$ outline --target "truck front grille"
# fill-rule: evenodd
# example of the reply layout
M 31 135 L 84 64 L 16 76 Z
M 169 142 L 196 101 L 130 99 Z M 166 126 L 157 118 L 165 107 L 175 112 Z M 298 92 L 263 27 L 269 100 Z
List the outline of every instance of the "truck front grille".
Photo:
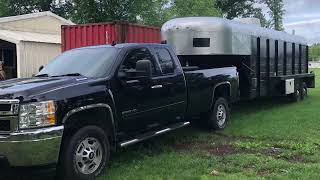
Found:
M 11 129 L 10 124 L 10 120 L 0 120 L 0 132 L 9 132 Z
M 16 130 L 17 129 L 18 119 L 19 104 L 19 100 L 15 99 L 8 100 L 0 99 L 0 134 L 5 134 Z
M 16 115 L 18 114 L 19 100 L 13 99 L 15 100 L 4 100 L 0 99 L 0 116 L 3 115 Z
M 11 109 L 11 104 L 0 104 L 0 111 L 4 112 L 12 110 Z

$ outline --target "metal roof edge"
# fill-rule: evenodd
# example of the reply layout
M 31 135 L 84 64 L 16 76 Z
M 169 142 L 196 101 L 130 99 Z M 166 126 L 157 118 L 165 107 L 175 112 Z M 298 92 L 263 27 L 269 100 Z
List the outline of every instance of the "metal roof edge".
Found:
M 0 18 L 0 23 L 10 22 L 15 21 L 27 19 L 39 17 L 48 16 L 53 17 L 65 23 L 70 25 L 74 25 L 75 24 L 71 21 L 59 16 L 55 14 L 50 11 L 43 11 L 45 12 L 41 12 L 28 14 L 14 16 L 4 17 Z
M 45 34 L 40 33 L 24 32 L 20 31 L 4 30 L 0 29 L 0 39 L 10 42 L 14 43 L 27 42 L 50 43 L 48 44 L 61 44 L 60 37 L 59 35 Z
M 46 41 L 48 42 L 42 41 L 37 41 L 25 40 L 21 40 L 18 42 L 24 42 L 37 43 L 51 44 L 55 44 L 60 45 L 62 44 L 57 42 L 52 42 Z M 1 40 L 1 36 L 0 38 Z
M 20 40 L 19 40 L 5 36 L 0 35 L 0 40 L 3 40 L 14 44 L 18 44 L 22 41 Z

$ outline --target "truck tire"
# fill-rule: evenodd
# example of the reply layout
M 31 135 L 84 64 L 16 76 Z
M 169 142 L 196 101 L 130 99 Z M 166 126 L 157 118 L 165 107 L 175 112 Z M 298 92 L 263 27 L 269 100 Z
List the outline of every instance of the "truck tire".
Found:
M 210 129 L 217 130 L 221 130 L 225 128 L 230 117 L 230 111 L 229 107 L 228 102 L 225 98 L 221 97 L 219 98 L 217 98 L 216 101 L 215 101 L 209 116 L 208 122 L 208 126 Z
M 63 144 L 62 155 L 61 153 L 60 160 L 58 170 L 58 175 L 59 179 L 71 180 L 72 179 L 87 180 L 94 179 L 104 171 L 106 166 L 108 163 L 110 155 L 110 146 L 109 141 L 106 134 L 103 129 L 96 126 L 87 126 L 80 129 L 71 137 L 66 139 Z

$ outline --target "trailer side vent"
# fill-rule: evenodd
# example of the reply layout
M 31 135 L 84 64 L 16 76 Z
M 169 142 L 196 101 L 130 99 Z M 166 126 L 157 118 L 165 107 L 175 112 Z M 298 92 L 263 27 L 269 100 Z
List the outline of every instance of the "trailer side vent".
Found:
M 193 38 L 193 47 L 210 47 L 210 38 Z

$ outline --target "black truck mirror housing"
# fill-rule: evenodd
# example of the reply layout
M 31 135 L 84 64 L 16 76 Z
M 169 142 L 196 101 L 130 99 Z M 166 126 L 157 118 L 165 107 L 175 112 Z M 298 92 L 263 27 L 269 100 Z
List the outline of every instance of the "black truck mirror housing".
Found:
M 128 80 L 139 80 L 139 81 L 144 83 L 147 84 L 150 82 L 152 75 L 152 70 L 151 61 L 149 60 L 140 60 L 136 62 L 136 66 L 135 69 L 132 69 L 118 72 L 118 79 L 122 82 L 120 83 L 124 86 L 126 85 Z
M 39 68 L 39 73 L 44 67 L 42 64 Z
M 138 78 L 142 80 L 147 80 L 147 81 L 151 79 L 152 75 L 152 70 L 151 61 L 149 60 L 139 60 L 138 62 L 137 60 L 136 67 L 136 72 L 140 75 L 137 75 L 141 77 L 142 78 Z

